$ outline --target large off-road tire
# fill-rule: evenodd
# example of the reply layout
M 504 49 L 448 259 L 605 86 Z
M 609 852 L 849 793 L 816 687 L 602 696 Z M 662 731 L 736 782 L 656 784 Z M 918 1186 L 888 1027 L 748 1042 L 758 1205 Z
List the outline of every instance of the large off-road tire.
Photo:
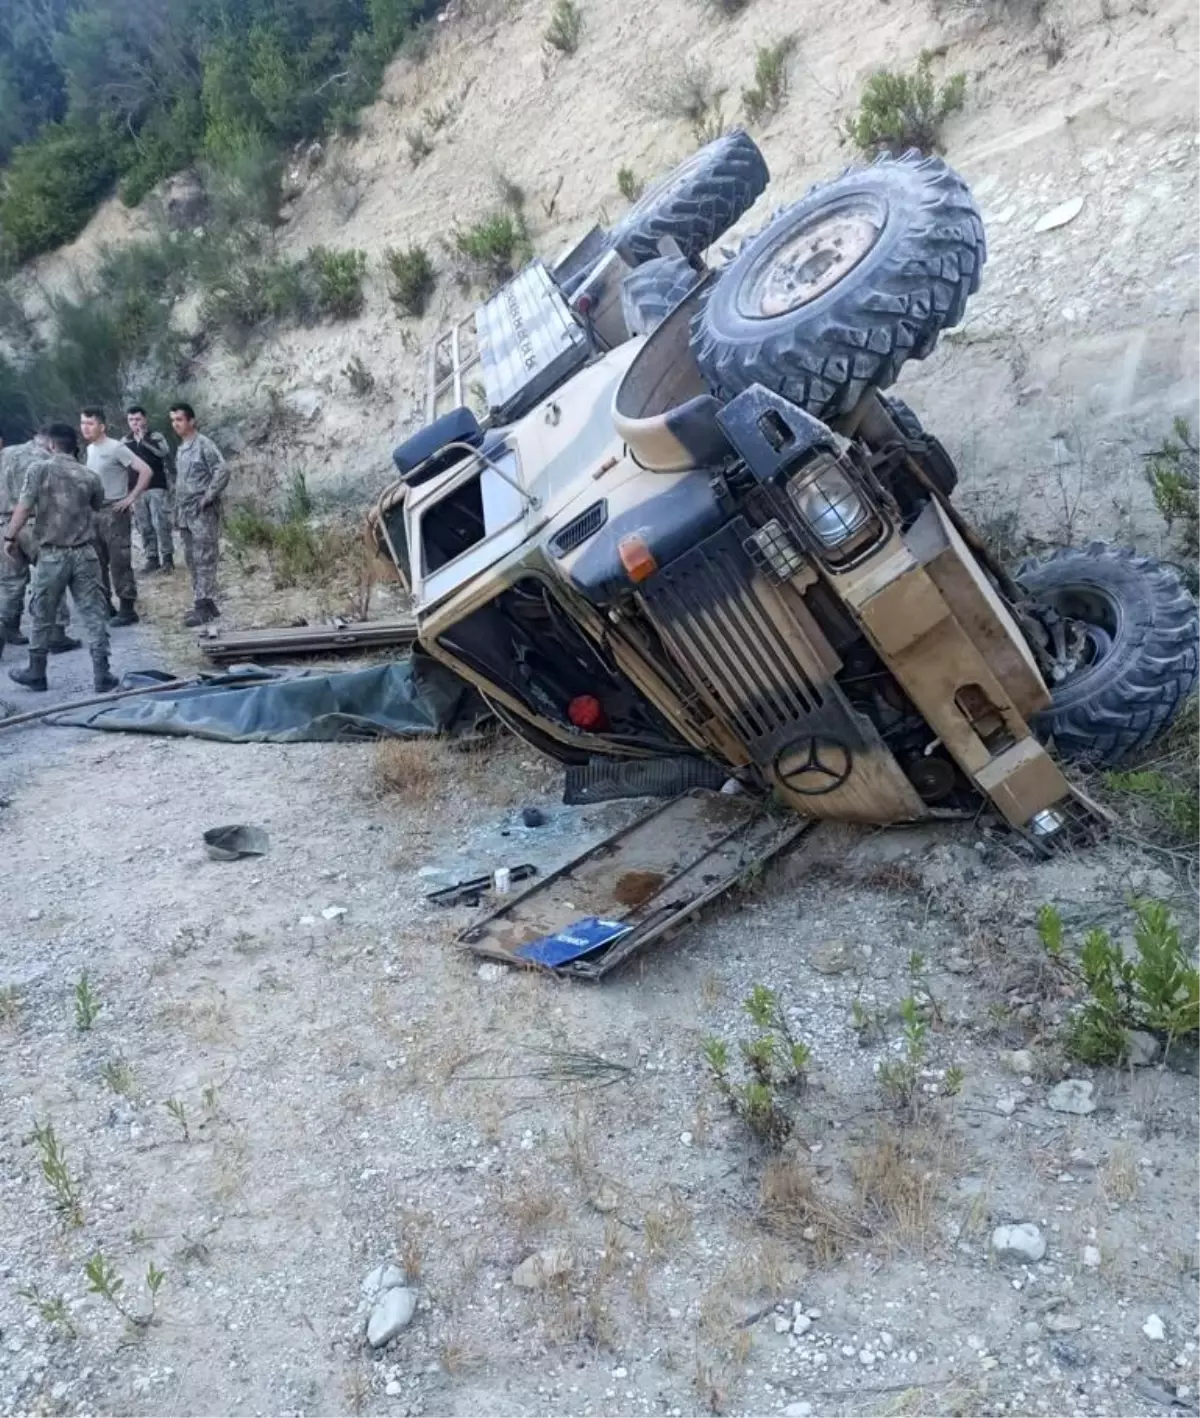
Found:
M 922 445 L 921 451 L 915 455 L 929 477 L 946 498 L 950 498 L 959 481 L 959 474 L 955 463 L 940 441 L 925 430 L 919 417 L 905 401 L 893 396 L 881 396 L 889 414 L 906 438 Z
M 665 237 L 674 238 L 685 258 L 699 257 L 751 207 L 770 181 L 766 162 L 756 144 L 743 130 L 735 130 L 706 145 L 648 189 L 634 204 L 610 234 L 610 243 L 627 263 L 636 266 L 660 256 L 658 241 Z
M 887 157 L 809 191 L 799 202 L 778 214 L 724 269 L 692 328 L 692 352 L 716 393 L 730 397 L 759 382 L 827 421 L 850 411 L 869 387 L 888 388 L 907 359 L 922 359 L 932 351 L 940 332 L 961 322 L 968 297 L 978 288 L 986 251 L 982 221 L 965 183 L 940 159 L 910 152 L 898 159 Z
M 1020 566 L 1014 579 L 1035 600 L 1089 626 L 1090 662 L 1052 688 L 1053 706 L 1034 720 L 1034 728 L 1043 738 L 1052 738 L 1062 758 L 1116 766 L 1142 750 L 1169 725 L 1197 685 L 1199 625 L 1196 604 L 1173 568 L 1128 549 L 1093 543 L 1085 547 L 1061 549 L 1044 558 L 1028 560 Z
M 621 288 L 622 309 L 626 327 L 630 336 L 649 335 L 690 292 L 700 279 L 700 275 L 685 259 L 678 257 L 660 257 L 636 267 L 625 275 Z

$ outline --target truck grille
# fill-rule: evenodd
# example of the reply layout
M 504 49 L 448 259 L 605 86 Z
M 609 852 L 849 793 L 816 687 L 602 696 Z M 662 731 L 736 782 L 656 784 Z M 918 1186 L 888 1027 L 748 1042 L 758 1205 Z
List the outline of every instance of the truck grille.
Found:
M 740 517 L 659 571 L 644 584 L 643 593 L 648 610 L 662 628 L 689 673 L 717 705 L 758 761 L 768 761 L 781 745 L 796 740 L 798 729 L 826 716 L 823 695 L 798 660 L 781 626 L 787 624 L 787 607 L 757 570 L 745 546 L 753 530 Z

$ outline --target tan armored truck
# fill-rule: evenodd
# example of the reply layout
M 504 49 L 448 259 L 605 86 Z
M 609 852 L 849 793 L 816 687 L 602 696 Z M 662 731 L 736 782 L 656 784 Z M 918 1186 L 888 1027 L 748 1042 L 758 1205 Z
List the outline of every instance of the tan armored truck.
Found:
M 550 268 L 535 260 L 467 320 L 439 337 L 430 355 L 427 426 L 394 452 L 398 477 L 368 520 L 375 544 L 410 589 L 422 648 L 479 688 L 507 727 L 568 765 L 605 757 L 703 757 L 804 815 L 886 823 L 975 812 L 987 799 L 1011 826 L 1047 848 L 1088 835 L 1101 815 L 1069 785 L 1058 761 L 1122 762 L 1167 726 L 1197 682 L 1197 608 L 1173 568 L 1101 543 L 1058 551 L 1007 574 L 954 506 L 955 464 L 904 403 L 884 395 L 908 360 L 925 358 L 979 286 L 986 255 L 983 225 L 967 186 L 942 160 L 913 153 L 849 171 L 779 211 L 722 264 L 705 256 L 767 187 L 766 162 L 746 133 L 732 132 L 700 151 L 642 198 L 613 232 L 596 230 Z

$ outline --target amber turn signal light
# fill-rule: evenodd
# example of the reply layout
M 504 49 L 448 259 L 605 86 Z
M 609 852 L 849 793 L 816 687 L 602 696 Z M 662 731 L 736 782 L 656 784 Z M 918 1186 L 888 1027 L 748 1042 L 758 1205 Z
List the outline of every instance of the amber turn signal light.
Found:
M 624 536 L 618 544 L 618 554 L 622 565 L 631 581 L 639 584 L 657 571 L 658 566 L 643 537 L 637 533 Z

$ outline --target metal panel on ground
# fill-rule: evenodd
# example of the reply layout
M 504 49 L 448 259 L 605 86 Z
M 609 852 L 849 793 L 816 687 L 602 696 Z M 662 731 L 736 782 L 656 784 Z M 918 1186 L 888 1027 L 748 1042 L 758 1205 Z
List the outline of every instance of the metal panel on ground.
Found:
M 459 935 L 459 941 L 478 955 L 532 968 L 547 956 L 528 947 L 596 919 L 624 929 L 592 953 L 557 966 L 558 973 L 596 981 L 630 956 L 690 918 L 791 845 L 812 823 L 793 814 L 769 812 L 759 800 L 695 789 L 660 806 L 593 847 Z

